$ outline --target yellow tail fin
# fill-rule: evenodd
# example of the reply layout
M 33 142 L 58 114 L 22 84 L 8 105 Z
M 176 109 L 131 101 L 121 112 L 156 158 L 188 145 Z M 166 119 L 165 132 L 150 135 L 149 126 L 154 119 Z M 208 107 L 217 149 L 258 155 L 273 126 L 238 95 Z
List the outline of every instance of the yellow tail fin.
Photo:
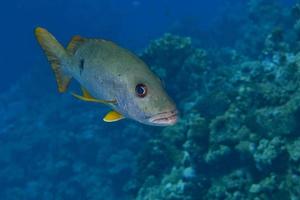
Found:
M 48 60 L 50 63 L 55 74 L 55 75 L 57 82 L 59 92 L 65 92 L 69 83 L 71 79 L 71 76 L 66 74 L 62 68 L 62 62 L 63 60 L 68 58 L 68 55 L 66 51 L 60 43 L 55 39 L 53 35 L 43 28 L 37 27 L 35 30 L 35 34 L 38 41 L 40 45 L 44 51 L 46 55 Z

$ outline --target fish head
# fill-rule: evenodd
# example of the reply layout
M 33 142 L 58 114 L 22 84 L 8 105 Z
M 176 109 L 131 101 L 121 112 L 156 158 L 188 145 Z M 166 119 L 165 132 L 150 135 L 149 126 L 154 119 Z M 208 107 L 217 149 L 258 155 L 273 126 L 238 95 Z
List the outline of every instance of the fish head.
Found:
M 178 111 L 174 102 L 167 93 L 164 88 L 160 79 L 152 72 L 148 68 L 140 71 L 136 71 L 135 73 L 129 73 L 129 74 L 124 81 L 124 85 L 126 85 L 125 93 L 123 92 L 119 98 L 120 108 L 125 115 L 126 116 L 142 123 L 150 125 L 159 126 L 165 126 L 174 125 L 178 120 Z

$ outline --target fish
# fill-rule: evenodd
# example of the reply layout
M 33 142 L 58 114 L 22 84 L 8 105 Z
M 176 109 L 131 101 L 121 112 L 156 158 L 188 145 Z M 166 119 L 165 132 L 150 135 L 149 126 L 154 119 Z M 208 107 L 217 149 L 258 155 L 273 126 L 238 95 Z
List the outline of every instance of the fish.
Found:
M 111 41 L 102 39 L 86 38 L 79 36 L 74 36 L 65 49 L 52 34 L 42 27 L 37 27 L 34 32 L 38 42 L 45 54 L 54 72 L 59 92 L 62 93 L 66 92 L 70 83 L 71 79 L 75 79 L 81 87 L 82 95 L 71 93 L 76 98 L 83 101 L 104 104 L 112 109 L 102 118 L 106 122 L 115 122 L 125 118 L 132 119 L 143 124 L 157 126 L 168 126 L 176 124 L 179 118 L 179 113 L 175 103 L 167 93 L 160 78 L 135 54 Z

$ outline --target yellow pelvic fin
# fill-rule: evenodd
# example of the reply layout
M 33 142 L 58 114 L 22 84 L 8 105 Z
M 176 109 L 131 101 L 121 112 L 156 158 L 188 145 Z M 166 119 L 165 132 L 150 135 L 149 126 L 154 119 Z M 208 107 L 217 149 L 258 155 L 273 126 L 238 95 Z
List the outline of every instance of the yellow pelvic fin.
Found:
M 108 112 L 103 119 L 105 122 L 114 122 L 118 121 L 125 118 L 124 117 L 124 116 L 116 111 L 111 110 L 113 111 Z
M 90 96 L 85 96 L 83 93 L 83 96 L 77 95 L 79 94 L 71 93 L 73 96 L 83 101 L 92 102 L 106 104 L 115 104 L 117 103 L 116 100 L 104 100 L 96 99 Z
M 45 29 L 43 28 L 37 27 L 35 30 L 35 35 L 40 45 L 44 51 L 51 66 L 54 72 L 57 82 L 59 92 L 65 92 L 68 86 L 71 79 L 71 76 L 68 75 L 63 73 L 62 66 L 62 61 L 68 57 L 66 51 L 60 43 L 56 40 L 54 36 Z
M 80 45 L 81 46 L 86 40 L 87 39 L 80 37 L 82 36 L 74 36 L 71 40 L 69 44 L 68 43 L 67 51 L 70 55 L 74 55 Z

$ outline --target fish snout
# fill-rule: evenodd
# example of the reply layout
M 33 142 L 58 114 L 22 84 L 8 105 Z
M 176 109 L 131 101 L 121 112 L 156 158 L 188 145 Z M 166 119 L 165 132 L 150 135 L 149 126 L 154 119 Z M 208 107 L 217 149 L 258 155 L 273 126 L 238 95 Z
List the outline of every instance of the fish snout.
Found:
M 175 108 L 175 110 L 164 112 L 159 113 L 149 118 L 149 122 L 152 124 L 159 126 L 167 126 L 176 124 L 179 118 L 178 113 L 178 112 Z

